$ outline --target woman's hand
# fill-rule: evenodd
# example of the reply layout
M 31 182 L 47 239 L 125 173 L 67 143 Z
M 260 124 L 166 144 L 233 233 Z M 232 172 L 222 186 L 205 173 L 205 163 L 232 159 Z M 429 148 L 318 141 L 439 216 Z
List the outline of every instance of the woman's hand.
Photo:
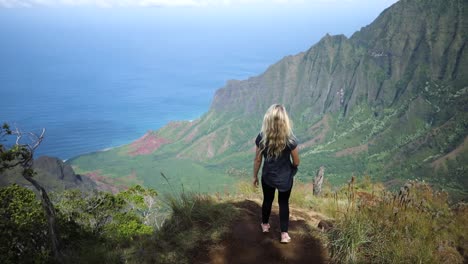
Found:
M 258 178 L 259 177 L 255 176 L 253 182 L 253 186 L 256 188 L 258 188 L 259 183 Z

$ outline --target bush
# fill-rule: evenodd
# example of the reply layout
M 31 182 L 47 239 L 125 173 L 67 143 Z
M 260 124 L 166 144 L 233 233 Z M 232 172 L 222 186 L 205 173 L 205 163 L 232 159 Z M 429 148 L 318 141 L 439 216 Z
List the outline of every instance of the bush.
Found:
M 48 232 L 46 220 L 43 210 L 33 191 L 14 184 L 9 186 L 0 188 L 0 263 L 22 263 L 26 262 L 43 263 L 48 262 L 50 256 Z
M 101 262 L 108 263 L 118 263 L 132 258 L 126 255 L 126 251 L 134 241 L 144 236 L 150 236 L 154 233 L 155 227 L 144 222 L 153 216 L 149 213 L 154 211 L 156 202 L 155 198 L 157 194 L 154 190 L 144 188 L 140 186 L 136 186 L 116 195 L 107 192 L 84 193 L 77 190 L 68 190 L 54 197 L 60 221 L 62 240 L 66 241 L 67 246 L 66 253 L 66 261 L 72 262 L 93 263 Z

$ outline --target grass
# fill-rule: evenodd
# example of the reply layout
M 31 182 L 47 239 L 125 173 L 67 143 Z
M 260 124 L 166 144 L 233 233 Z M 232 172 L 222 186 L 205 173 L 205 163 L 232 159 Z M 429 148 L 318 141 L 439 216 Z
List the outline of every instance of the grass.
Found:
M 235 195 L 239 197 L 242 197 L 246 199 L 261 199 L 262 196 L 261 183 L 259 183 L 259 187 L 255 188 L 252 181 L 249 181 L 245 179 L 243 179 L 238 182 L 236 186 L 236 190 Z
M 211 196 L 192 193 L 182 193 L 179 195 L 169 195 L 165 198 L 172 211 L 172 215 L 156 233 L 151 237 L 142 240 L 132 246 L 133 250 L 130 263 L 190 263 L 193 258 L 203 253 L 203 251 L 219 242 L 228 231 L 229 223 L 238 213 L 232 204 L 228 203 L 219 203 Z
M 465 204 L 460 204 L 457 209 L 450 207 L 447 193 L 434 191 L 426 182 L 410 181 L 397 193 L 385 191 L 371 193 L 358 188 L 355 182 L 349 183 L 347 187 L 335 193 L 332 200 L 327 196 L 320 209 L 325 213 L 332 214 L 335 220 L 334 227 L 327 233 L 332 259 L 336 263 L 461 263 L 467 259 L 468 220 L 468 211 Z
M 134 180 L 126 185 L 129 186 L 139 184 L 164 192 L 168 188 L 167 184 L 162 178 L 158 176 L 158 172 L 163 171 L 169 175 L 174 183 L 174 185 L 176 180 L 178 186 L 192 187 L 193 191 L 213 193 L 217 191 L 222 191 L 227 188 L 229 189 L 236 180 L 223 173 L 224 168 L 210 167 L 205 167 L 206 164 L 186 159 L 160 157 L 156 158 L 151 155 L 144 155 L 132 157 L 120 156 L 117 153 L 118 149 L 114 149 L 107 152 L 103 152 L 80 156 L 72 161 L 70 161 L 73 165 L 76 173 L 83 175 L 97 171 L 99 171 L 108 178 L 110 178 L 115 182 L 125 184 L 125 180 Z

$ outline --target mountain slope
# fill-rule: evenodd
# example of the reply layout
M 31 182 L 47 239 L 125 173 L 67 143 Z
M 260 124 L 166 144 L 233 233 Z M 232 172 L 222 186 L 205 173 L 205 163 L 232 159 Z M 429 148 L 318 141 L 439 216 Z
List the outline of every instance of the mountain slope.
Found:
M 92 191 L 98 189 L 96 183 L 87 176 L 75 174 L 71 166 L 56 158 L 44 156 L 34 160 L 33 169 L 37 174 L 33 177 L 48 191 L 55 191 L 59 192 L 68 189 L 78 189 L 85 192 Z M 0 186 L 6 186 L 14 183 L 32 188 L 34 187 L 21 176 L 21 168 L 19 167 L 4 171 L 0 177 Z
M 152 153 L 144 155 L 130 155 L 134 150 L 131 145 L 107 152 L 81 156 L 69 161 L 82 173 L 100 170 L 110 177 L 125 179 L 133 170 L 143 182 L 154 187 L 161 187 L 164 180 L 154 176 L 160 169 L 177 178 L 190 174 L 182 183 L 191 185 L 194 177 L 198 178 L 198 184 L 215 180 L 225 187 L 235 181 L 235 177 L 250 176 L 253 141 L 260 128 L 263 113 L 273 103 L 285 104 L 294 122 L 295 132 L 301 143 L 302 163 L 298 178 L 309 179 L 320 165 L 325 165 L 330 182 L 343 182 L 351 176 L 368 174 L 372 177 L 390 182 L 400 178 L 423 178 L 466 191 L 468 186 L 467 174 L 468 151 L 464 144 L 468 129 L 468 53 L 466 45 L 468 30 L 467 12 L 468 2 L 461 0 L 402 0 L 385 10 L 374 22 L 349 37 L 327 35 L 307 51 L 293 56 L 288 56 L 270 67 L 261 75 L 241 81 L 230 81 L 216 93 L 209 111 L 199 119 L 192 122 L 174 122 L 147 136 L 162 143 Z

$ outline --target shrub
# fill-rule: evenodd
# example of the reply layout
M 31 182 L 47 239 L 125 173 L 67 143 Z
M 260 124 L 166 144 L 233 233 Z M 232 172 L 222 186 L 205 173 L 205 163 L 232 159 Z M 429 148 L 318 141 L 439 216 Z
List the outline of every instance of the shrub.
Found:
M 155 227 L 144 223 L 149 219 L 154 208 L 156 191 L 136 186 L 124 192 L 114 195 L 106 192 L 84 193 L 77 190 L 69 190 L 54 196 L 59 216 L 62 239 L 67 243 L 65 261 L 71 262 L 94 263 L 100 262 L 109 263 L 119 263 L 132 257 L 126 255 L 126 251 L 134 241 L 144 236 L 152 236 Z
M 23 263 L 27 262 L 42 263 L 48 262 L 50 256 L 48 232 L 46 220 L 43 210 L 39 201 L 37 200 L 34 192 L 23 187 L 14 184 L 9 186 L 0 188 L 0 263 Z

